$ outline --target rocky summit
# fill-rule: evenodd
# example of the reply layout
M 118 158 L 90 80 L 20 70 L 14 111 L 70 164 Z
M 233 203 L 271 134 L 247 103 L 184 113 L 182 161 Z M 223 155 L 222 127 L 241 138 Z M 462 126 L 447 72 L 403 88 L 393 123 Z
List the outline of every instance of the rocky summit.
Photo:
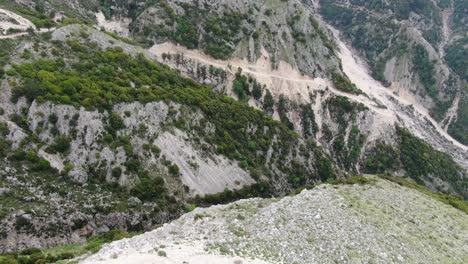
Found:
M 466 0 L 253 0 L 0 0 L 0 263 L 146 262 L 285 263 L 361 262 L 402 263 L 460 263 L 466 258 L 466 219 L 468 192 L 468 69 Z M 110 247 L 105 245 L 123 239 Z
M 115 242 L 105 246 L 96 254 L 88 257 L 80 263 L 152 263 L 370 263 L 463 263 L 468 256 L 468 215 L 425 194 L 383 179 L 371 177 L 368 184 L 342 185 L 334 185 L 324 184 L 298 194 L 280 199 L 250 199 L 208 208 L 198 208 L 176 220 L 155 230 L 136 237 Z

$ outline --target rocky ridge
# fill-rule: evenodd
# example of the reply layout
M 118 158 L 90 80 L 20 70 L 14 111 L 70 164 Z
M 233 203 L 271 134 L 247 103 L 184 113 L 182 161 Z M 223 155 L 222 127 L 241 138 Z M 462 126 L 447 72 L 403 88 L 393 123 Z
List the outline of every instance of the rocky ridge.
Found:
M 366 263 L 371 261 L 377 263 L 439 262 L 462 263 L 466 258 L 468 233 L 467 218 L 466 214 L 419 192 L 373 176 L 374 183 L 363 185 L 321 185 L 311 190 L 305 190 L 297 195 L 280 199 L 255 199 L 243 200 L 230 204 L 197 209 L 175 221 L 155 230 L 133 238 L 115 242 L 105 246 L 100 252 L 85 259 L 80 263 L 125 263 L 130 260 L 138 260 L 150 263 L 171 263 L 185 261 L 191 263 L 261 263 L 328 263 L 343 262 Z

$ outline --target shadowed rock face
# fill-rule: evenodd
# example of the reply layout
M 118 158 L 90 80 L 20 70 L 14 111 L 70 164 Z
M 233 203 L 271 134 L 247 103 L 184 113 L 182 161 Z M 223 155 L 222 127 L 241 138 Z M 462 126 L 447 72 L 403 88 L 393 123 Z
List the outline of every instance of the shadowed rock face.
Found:
M 281 199 L 258 199 L 244 200 L 231 204 L 203 209 L 197 209 L 175 221 L 151 232 L 127 240 L 115 242 L 106 246 L 98 253 L 86 259 L 81 263 L 121 263 L 133 259 L 147 260 L 150 264 L 162 261 L 188 261 L 192 263 L 203 263 L 196 260 L 226 261 L 226 257 L 233 259 L 237 256 L 246 263 L 330 263 L 339 262 L 376 263 L 421 261 L 426 262 L 447 262 L 461 263 L 466 256 L 465 250 L 467 225 L 467 215 L 450 206 L 439 202 L 413 189 L 409 189 L 385 180 L 378 179 L 373 183 L 366 185 L 332 186 L 322 185 L 294 196 Z M 161 251 L 167 252 L 167 258 L 162 258 L 157 255 Z

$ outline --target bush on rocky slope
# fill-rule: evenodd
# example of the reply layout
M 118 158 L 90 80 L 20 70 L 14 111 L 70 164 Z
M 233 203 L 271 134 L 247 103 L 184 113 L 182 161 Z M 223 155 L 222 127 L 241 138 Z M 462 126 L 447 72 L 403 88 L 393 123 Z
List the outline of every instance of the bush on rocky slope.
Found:
M 9 39 L 0 39 L 0 78 L 4 78 L 3 77 L 5 73 L 4 67 L 8 62 L 10 58 L 11 54 L 17 43 L 15 40 Z
M 395 147 L 382 143 L 378 144 L 371 150 L 363 164 L 364 168 L 364 173 L 374 174 L 394 171 L 398 168 L 404 169 L 406 176 L 416 181 L 417 183 L 429 186 L 431 190 L 436 191 L 460 195 L 466 199 L 468 196 L 467 190 L 468 182 L 466 179 L 466 172 L 462 169 L 446 154 L 433 149 L 429 144 L 411 134 L 407 129 L 397 127 L 398 139 L 397 143 Z M 440 178 L 447 184 L 438 184 Z

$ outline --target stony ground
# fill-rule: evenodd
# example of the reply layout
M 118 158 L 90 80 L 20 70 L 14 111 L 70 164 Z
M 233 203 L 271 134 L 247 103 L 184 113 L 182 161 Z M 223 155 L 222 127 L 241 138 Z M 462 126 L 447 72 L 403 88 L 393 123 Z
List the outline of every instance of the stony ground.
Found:
M 461 263 L 468 258 L 468 215 L 415 190 L 406 188 L 385 180 L 377 179 L 375 183 L 364 185 L 323 185 L 297 195 L 280 199 L 257 199 L 243 200 L 232 204 L 194 210 L 175 221 L 151 232 L 136 237 L 115 242 L 104 247 L 100 252 L 85 259 L 82 263 L 129 263 L 133 261 L 148 263 Z

